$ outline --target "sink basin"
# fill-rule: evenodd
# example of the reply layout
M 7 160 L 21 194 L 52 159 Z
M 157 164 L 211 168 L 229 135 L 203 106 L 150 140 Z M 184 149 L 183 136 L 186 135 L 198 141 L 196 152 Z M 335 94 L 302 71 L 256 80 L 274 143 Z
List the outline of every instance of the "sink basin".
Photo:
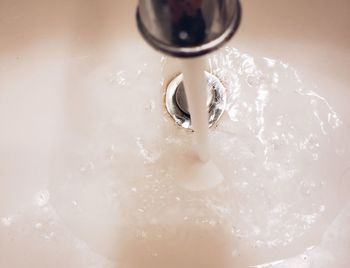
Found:
M 178 60 L 166 57 L 152 50 L 138 34 L 134 19 L 137 1 L 120 2 L 116 1 L 30 1 L 0 2 L 0 117 L 2 124 L 0 142 L 0 267 L 243 267 L 348 267 L 350 262 L 350 197 L 346 190 L 350 188 L 349 106 L 350 32 L 350 3 L 345 0 L 326 1 L 320 0 L 282 2 L 277 0 L 254 1 L 247 0 L 242 3 L 244 14 L 240 30 L 229 44 L 208 58 L 208 71 L 216 74 L 226 87 L 229 105 L 222 119 L 210 131 L 211 156 L 226 178 L 223 184 L 207 191 L 193 192 L 182 188 L 176 181 L 176 177 L 185 174 L 191 160 L 192 133 L 176 125 L 166 111 L 164 105 L 164 92 L 169 81 L 181 71 Z

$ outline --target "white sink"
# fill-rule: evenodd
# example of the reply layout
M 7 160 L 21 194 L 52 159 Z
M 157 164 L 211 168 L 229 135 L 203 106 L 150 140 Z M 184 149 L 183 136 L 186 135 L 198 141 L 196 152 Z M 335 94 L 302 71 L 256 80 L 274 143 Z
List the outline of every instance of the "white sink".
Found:
M 243 1 L 243 20 L 240 30 L 227 47 L 209 57 L 208 70 L 216 74 L 228 88 L 229 107 L 221 120 L 210 132 L 212 158 L 223 172 L 225 180 L 220 187 L 203 192 L 189 192 L 177 185 L 174 175 L 185 170 L 190 158 L 191 134 L 175 125 L 164 109 L 164 87 L 180 70 L 177 60 L 164 57 L 150 48 L 138 34 L 134 20 L 137 1 L 123 3 L 116 1 L 29 1 L 1 1 L 0 6 L 0 164 L 0 267 L 111 267 L 115 268 L 166 267 L 327 267 L 348 268 L 350 261 L 350 197 L 347 191 L 350 187 L 349 106 L 350 32 L 350 4 L 347 0 L 277 1 Z

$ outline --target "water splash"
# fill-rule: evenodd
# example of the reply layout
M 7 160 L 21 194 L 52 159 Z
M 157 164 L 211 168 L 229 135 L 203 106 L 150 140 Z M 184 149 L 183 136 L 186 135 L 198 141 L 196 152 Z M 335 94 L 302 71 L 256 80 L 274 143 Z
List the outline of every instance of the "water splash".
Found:
M 151 64 L 121 71 L 123 80 L 113 79 L 109 81 L 112 90 L 105 90 L 105 99 L 116 107 L 112 114 L 102 118 L 91 137 L 82 148 L 63 154 L 62 163 L 69 168 L 57 172 L 58 176 L 52 180 L 50 192 L 58 212 L 71 224 L 71 228 L 96 251 L 115 260 L 125 253 L 118 245 L 117 253 L 110 240 L 131 247 L 145 258 L 162 259 L 167 254 L 167 249 L 175 246 L 168 241 L 172 241 L 179 247 L 190 239 L 194 249 L 201 236 L 208 244 L 224 246 L 227 251 L 222 251 L 232 264 L 241 267 L 283 258 L 315 243 L 324 229 L 320 224 L 335 207 L 332 200 L 337 200 L 336 190 L 339 185 L 341 172 L 347 164 L 348 149 L 342 141 L 343 122 L 333 105 L 313 86 L 309 83 L 290 65 L 276 59 L 254 57 L 233 48 L 226 48 L 210 57 L 208 70 L 218 76 L 227 89 L 228 97 L 227 112 L 219 124 L 210 134 L 210 152 L 214 161 L 219 167 L 225 179 L 223 184 L 204 193 L 193 193 L 179 187 L 174 175 L 177 170 L 185 167 L 191 142 L 191 135 L 172 124 L 157 98 L 161 93 L 155 85 L 163 84 L 163 79 L 155 79 L 154 74 L 156 68 Z M 124 92 L 128 97 L 120 98 L 115 88 Z M 136 108 L 125 118 L 125 112 L 131 106 Z M 106 66 L 101 74 L 110 72 Z M 162 58 L 162 68 L 168 63 Z M 93 170 L 85 163 L 93 163 Z M 84 173 L 79 170 L 82 166 L 86 167 Z M 148 250 L 143 252 L 146 244 Z

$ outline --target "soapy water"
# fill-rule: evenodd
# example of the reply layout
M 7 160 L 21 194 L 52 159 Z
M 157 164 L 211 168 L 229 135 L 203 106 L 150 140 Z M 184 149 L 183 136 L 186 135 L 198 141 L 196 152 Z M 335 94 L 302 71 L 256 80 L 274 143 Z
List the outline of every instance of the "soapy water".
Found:
M 191 166 L 193 155 L 190 151 L 192 140 L 191 134 L 175 125 L 166 113 L 162 102 L 154 96 L 162 94 L 157 86 L 153 68 L 149 67 L 129 72 L 119 72 L 116 80 L 114 75 L 108 82 L 106 96 L 116 89 L 125 91 L 125 99 L 110 97 L 116 108 L 111 116 L 96 124 L 96 131 L 88 138 L 78 140 L 83 145 L 77 146 L 77 139 L 66 140 L 53 174 L 61 174 L 52 178 L 50 191 L 53 205 L 70 228 L 95 251 L 127 267 L 163 267 L 169 263 L 176 267 L 213 267 L 245 267 L 291 256 L 302 252 L 310 246 L 319 242 L 320 236 L 339 209 L 339 187 L 342 175 L 347 165 L 348 146 L 345 142 L 342 119 L 333 106 L 311 85 L 304 81 L 293 67 L 280 61 L 266 58 L 256 58 L 232 48 L 226 48 L 209 57 L 209 71 L 216 75 L 226 87 L 228 98 L 227 112 L 218 124 L 209 134 L 210 153 L 213 161 L 219 168 L 225 180 L 215 188 L 194 192 L 183 187 L 179 181 Z M 125 109 L 131 105 L 136 109 L 125 117 Z M 134 106 L 136 97 L 139 105 Z M 143 85 L 136 88 L 136 82 Z

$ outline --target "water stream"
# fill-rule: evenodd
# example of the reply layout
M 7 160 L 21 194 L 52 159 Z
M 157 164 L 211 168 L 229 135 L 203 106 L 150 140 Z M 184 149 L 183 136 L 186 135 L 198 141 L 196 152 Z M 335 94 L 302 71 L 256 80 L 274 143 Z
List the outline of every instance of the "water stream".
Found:
M 210 157 L 209 153 L 208 134 L 208 121 L 207 92 L 207 85 L 205 76 L 204 72 L 206 65 L 206 58 L 200 57 L 201 58 L 187 59 L 183 60 L 183 65 L 184 85 L 186 93 L 187 101 L 189 106 L 189 110 L 191 115 L 191 121 L 193 129 L 195 133 L 195 143 L 196 152 L 200 160 L 204 162 L 208 161 Z
M 192 191 L 198 191 L 207 190 L 220 184 L 224 180 L 222 173 L 210 158 L 208 122 L 207 89 L 207 84 L 205 76 L 206 58 L 202 57 L 183 60 L 182 64 L 184 79 L 184 85 L 191 118 L 192 127 L 194 131 L 194 150 L 196 158 L 190 160 L 183 170 L 185 172 L 176 172 L 175 176 L 180 185 Z

